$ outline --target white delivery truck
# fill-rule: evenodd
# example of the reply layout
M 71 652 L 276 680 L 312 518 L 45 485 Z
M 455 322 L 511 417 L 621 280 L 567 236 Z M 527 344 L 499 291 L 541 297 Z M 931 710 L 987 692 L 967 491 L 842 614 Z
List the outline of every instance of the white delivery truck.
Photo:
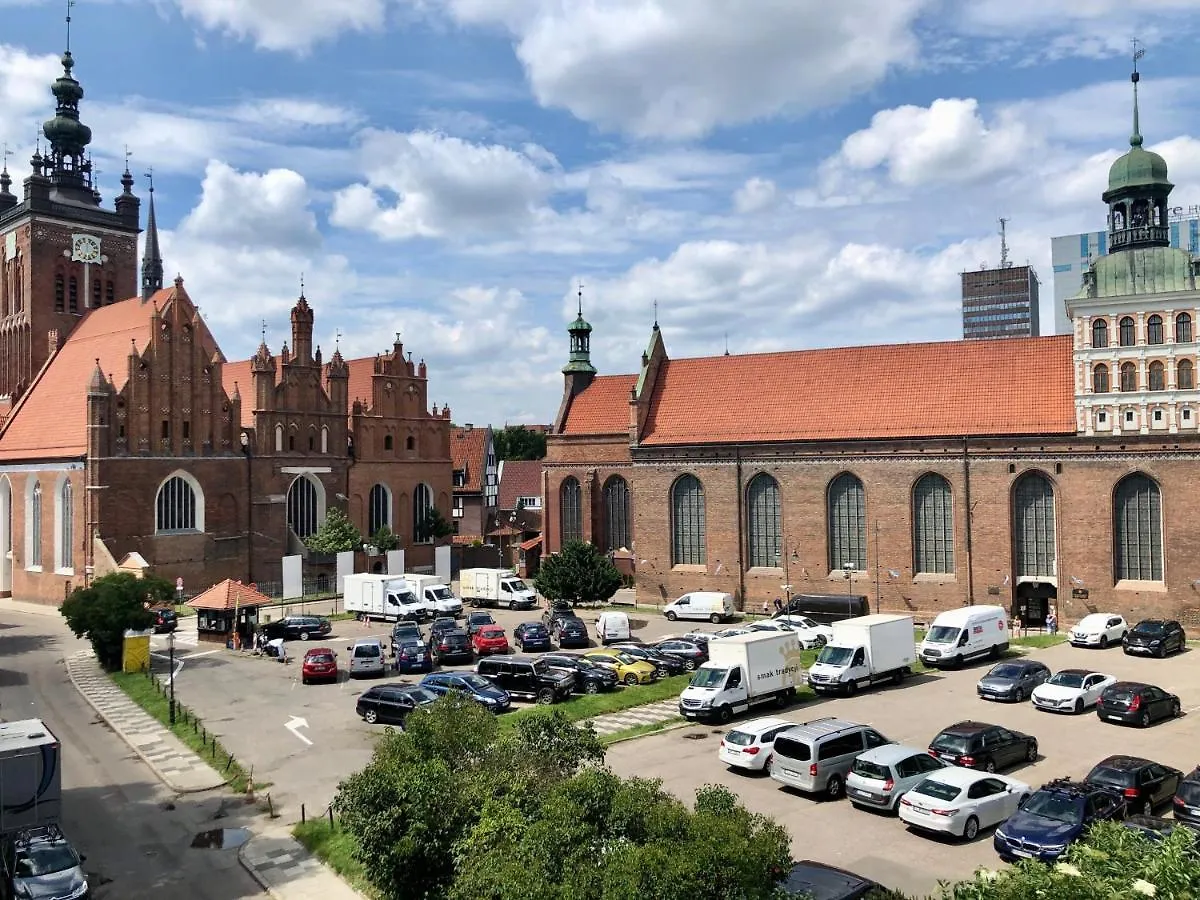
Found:
M 1007 615 L 1003 607 L 991 605 L 961 607 L 945 611 L 937 616 L 928 630 L 918 652 L 924 663 L 937 667 L 960 666 L 967 660 L 985 656 L 994 659 L 1009 648 L 1009 625 Z
M 457 618 L 463 614 L 463 603 L 451 590 L 445 580 L 436 575 L 407 573 L 402 577 L 411 587 L 417 598 L 423 601 L 433 616 L 451 616 Z
M 681 694 L 679 708 L 681 715 L 688 719 L 712 719 L 724 725 L 734 715 L 761 703 L 774 702 L 781 709 L 794 699 L 797 686 L 803 684 L 799 644 L 795 633 L 765 631 L 714 639 L 708 643 L 709 659 L 696 670 L 689 685 Z
M 39 718 L 0 723 L 0 834 L 9 834 L 15 831 L 58 822 L 61 814 L 61 749 L 59 741 Z
M 513 570 L 501 569 L 475 568 L 460 571 L 460 591 L 463 600 L 475 607 L 484 606 L 499 606 L 511 609 L 533 609 L 537 604 L 536 593 L 519 578 Z
M 402 577 L 394 575 L 359 573 L 345 576 L 343 592 L 345 612 L 354 612 L 359 620 L 380 619 L 386 621 L 397 621 L 409 619 L 419 621 L 427 615 L 429 610 L 425 601 L 418 597 L 412 586 Z
M 915 660 L 914 621 L 910 615 L 876 614 L 842 620 L 832 623 L 833 637 L 820 652 L 817 660 L 808 671 L 808 684 L 818 693 L 839 693 L 852 696 L 858 689 L 884 681 L 900 684 Z
M 663 615 L 670 621 L 684 619 L 707 620 L 714 624 L 732 619 L 736 614 L 736 608 L 733 596 L 729 593 L 705 591 L 695 591 L 683 595 L 663 608 Z

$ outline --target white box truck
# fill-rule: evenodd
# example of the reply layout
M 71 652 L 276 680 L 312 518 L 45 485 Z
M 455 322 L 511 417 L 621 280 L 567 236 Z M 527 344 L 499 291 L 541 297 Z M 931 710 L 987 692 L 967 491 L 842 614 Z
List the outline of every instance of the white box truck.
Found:
M 837 693 L 852 695 L 861 687 L 867 687 L 885 680 L 899 685 L 910 672 L 915 659 L 914 621 L 911 616 L 890 614 L 875 614 L 832 622 L 833 637 L 822 650 L 808 674 L 809 685 L 818 693 Z
M 59 741 L 40 718 L 0 723 L 0 835 L 24 829 L 58 822 L 61 814 L 61 750 Z
M 1003 607 L 992 605 L 962 607 L 945 611 L 937 616 L 928 630 L 919 650 L 919 654 L 923 662 L 936 667 L 961 666 L 965 661 L 986 656 L 994 660 L 1009 648 L 1009 626 L 1007 614 Z
M 354 612 L 359 620 L 379 619 L 386 621 L 397 621 L 409 619 L 419 621 L 425 617 L 429 611 L 425 601 L 419 598 L 414 590 L 403 577 L 383 574 L 358 573 L 345 576 L 343 598 L 345 612 Z
M 463 600 L 475 607 L 484 606 L 498 606 L 513 609 L 533 609 L 537 604 L 536 593 L 519 578 L 514 571 L 506 569 L 475 568 L 460 571 L 460 591 Z
M 803 683 L 799 644 L 795 633 L 762 631 L 711 640 L 708 645 L 709 659 L 696 670 L 689 685 L 681 694 L 679 708 L 681 715 L 692 720 L 714 720 L 724 725 L 736 713 L 744 712 L 752 706 L 772 702 L 782 709 L 795 698 L 797 685 Z
M 453 594 L 449 585 L 438 575 L 407 573 L 402 577 L 411 587 L 418 598 L 424 602 L 433 616 L 452 616 L 458 619 L 463 613 L 463 602 Z

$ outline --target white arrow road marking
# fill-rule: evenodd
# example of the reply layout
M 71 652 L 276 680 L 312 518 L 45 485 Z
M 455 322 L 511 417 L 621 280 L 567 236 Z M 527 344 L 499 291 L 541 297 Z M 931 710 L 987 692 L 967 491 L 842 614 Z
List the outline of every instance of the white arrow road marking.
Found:
M 184 659 L 176 655 L 174 668 L 167 678 L 168 683 L 173 682 L 184 666 Z M 169 661 L 171 658 L 168 653 L 152 652 L 151 655 Z
M 314 742 L 298 731 L 302 728 L 308 728 L 307 720 L 301 717 L 291 716 L 285 726 L 296 737 L 307 745 L 311 746 Z

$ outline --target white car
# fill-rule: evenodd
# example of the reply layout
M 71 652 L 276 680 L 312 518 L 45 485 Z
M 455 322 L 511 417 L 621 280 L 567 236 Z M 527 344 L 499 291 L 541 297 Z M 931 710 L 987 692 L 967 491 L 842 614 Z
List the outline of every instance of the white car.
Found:
M 976 837 L 980 829 L 1000 824 L 1011 817 L 1032 792 L 1030 785 L 1009 777 L 958 767 L 948 767 L 931 775 L 907 792 L 900 800 L 899 815 L 902 821 L 915 828 L 958 836 L 970 841 Z
M 801 615 L 784 615 L 776 616 L 773 621 L 784 622 L 790 625 L 796 632 L 805 649 L 809 649 L 822 647 L 833 639 L 833 627 L 821 624 L 808 617 Z
M 1086 616 L 1069 631 L 1068 639 L 1072 646 L 1091 646 L 1105 648 L 1111 645 L 1121 643 L 1129 628 L 1122 616 L 1110 613 L 1095 613 Z
M 728 732 L 722 739 L 718 753 L 719 759 L 727 765 L 755 771 L 766 771 L 771 758 L 775 738 L 781 733 L 795 726 L 795 722 L 773 717 L 766 717 L 747 722 Z
M 715 632 L 710 636 L 717 639 L 747 634 L 752 633 L 749 629 L 743 628 L 729 628 Z
M 1118 680 L 1113 676 L 1082 669 L 1066 669 L 1055 674 L 1048 680 L 1034 689 L 1031 696 L 1033 704 L 1039 709 L 1079 713 L 1095 705 L 1104 689 Z

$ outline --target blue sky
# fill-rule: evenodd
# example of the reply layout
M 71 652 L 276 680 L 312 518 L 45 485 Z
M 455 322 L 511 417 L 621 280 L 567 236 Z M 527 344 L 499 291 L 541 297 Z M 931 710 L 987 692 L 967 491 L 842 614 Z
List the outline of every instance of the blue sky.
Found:
M 1007 216 L 1013 259 L 1034 263 L 1043 280 L 1043 322 L 1052 322 L 1049 237 L 1102 226 L 1104 175 L 1130 133 L 1129 38 L 1143 40 L 1142 123 L 1148 145 L 1167 156 L 1178 205 L 1200 203 L 1200 60 L 1194 52 L 1200 17 L 1189 0 L 668 0 L 82 0 L 74 7 L 72 45 L 105 200 L 112 200 L 127 144 L 138 175 L 153 165 L 167 274 L 181 273 L 230 359 L 250 355 L 266 317 L 268 342 L 277 351 L 303 274 L 323 349 L 364 356 L 389 347 L 394 332 L 430 367 L 430 400 L 450 405 L 457 422 L 548 422 L 557 407 L 577 282 L 593 327 L 593 358 L 602 373 L 634 371 L 649 333 L 654 300 L 672 356 L 768 350 L 960 337 L 958 272 L 999 260 L 998 216 Z M 13 151 L 9 170 L 24 178 L 37 124 L 53 110 L 49 88 L 64 41 L 64 3 L 0 0 L 6 25 L 0 44 L 1 137 Z

